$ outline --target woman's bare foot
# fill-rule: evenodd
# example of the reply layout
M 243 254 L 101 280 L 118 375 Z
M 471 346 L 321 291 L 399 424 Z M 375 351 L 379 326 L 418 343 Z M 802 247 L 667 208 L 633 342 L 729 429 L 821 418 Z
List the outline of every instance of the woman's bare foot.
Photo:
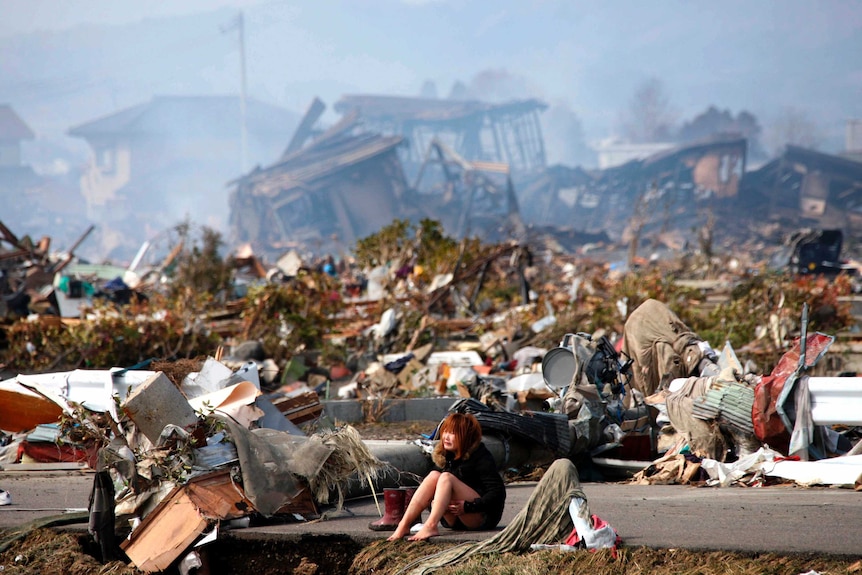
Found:
M 436 526 L 430 527 L 425 525 L 413 536 L 408 538 L 408 541 L 424 541 L 430 539 L 431 537 L 438 536 L 439 532 Z
M 409 533 L 409 528 L 403 528 L 399 525 L 393 534 L 386 539 L 389 541 L 396 541 L 401 539 Z

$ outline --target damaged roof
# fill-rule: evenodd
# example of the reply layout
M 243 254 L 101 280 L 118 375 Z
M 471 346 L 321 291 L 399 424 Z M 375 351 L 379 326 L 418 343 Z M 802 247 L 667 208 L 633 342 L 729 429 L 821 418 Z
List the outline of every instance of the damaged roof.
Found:
M 30 128 L 8 104 L 0 104 L 0 141 L 16 141 L 34 138 L 34 134 Z
M 744 155 L 747 149 L 747 139 L 736 135 L 717 135 L 711 138 L 694 142 L 657 153 L 650 156 L 643 160 L 642 167 L 660 169 L 668 165 L 672 165 L 688 156 L 725 151 L 738 151 Z
M 757 169 L 746 173 L 746 181 L 748 188 L 754 191 L 762 190 L 766 191 L 774 188 L 776 179 L 778 173 L 792 171 L 802 175 L 808 172 L 824 172 L 831 176 L 851 182 L 857 188 L 862 182 L 862 162 L 793 145 L 787 145 L 782 155 L 768 162 Z
M 744 156 L 747 150 L 747 142 L 746 138 L 730 135 L 719 135 L 711 138 L 679 146 L 653 154 L 641 160 L 632 160 L 624 164 L 603 170 L 598 173 L 615 174 L 623 174 L 632 170 L 641 171 L 639 170 L 659 171 L 671 168 L 684 158 L 723 151 L 736 151 Z
M 400 136 L 384 136 L 376 134 L 364 133 L 357 135 L 343 134 L 317 142 L 290 155 L 282 161 L 267 168 L 254 171 L 236 182 L 252 187 L 255 195 L 274 196 L 278 194 L 304 185 L 385 153 L 399 145 L 404 139 Z
M 854 180 L 862 180 L 862 162 L 840 156 L 824 153 L 814 150 L 792 145 L 788 145 L 782 158 L 785 162 L 799 163 L 806 166 L 822 170 Z
M 236 96 L 156 96 L 149 103 L 140 104 L 71 128 L 67 133 L 72 136 L 86 138 L 97 136 L 134 133 L 174 133 L 182 131 L 189 133 L 223 133 L 235 137 L 240 131 L 240 99 Z M 253 133 L 272 133 L 281 134 L 291 131 L 298 121 L 297 115 L 285 109 L 248 98 L 246 114 L 247 129 Z

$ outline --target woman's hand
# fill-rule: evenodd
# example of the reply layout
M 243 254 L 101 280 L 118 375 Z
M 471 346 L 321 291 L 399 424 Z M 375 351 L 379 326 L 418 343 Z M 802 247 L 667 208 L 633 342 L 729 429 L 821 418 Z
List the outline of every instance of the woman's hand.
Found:
M 464 500 L 451 500 L 449 505 L 447 509 L 448 513 L 457 516 L 461 516 L 464 512 Z

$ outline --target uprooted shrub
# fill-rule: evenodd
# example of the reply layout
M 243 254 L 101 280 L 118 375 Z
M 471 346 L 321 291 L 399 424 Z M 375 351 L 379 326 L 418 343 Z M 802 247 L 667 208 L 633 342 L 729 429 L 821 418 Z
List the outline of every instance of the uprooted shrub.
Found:
M 156 295 L 148 301 L 132 303 L 122 307 L 97 301 L 91 317 L 85 321 L 57 322 L 50 318 L 22 319 L 7 328 L 9 344 L 3 359 L 7 366 L 23 372 L 32 372 L 86 368 L 105 368 L 113 366 L 130 366 L 152 358 L 175 359 L 211 355 L 221 342 L 220 336 L 208 330 L 206 324 L 197 315 L 181 308 L 181 300 L 168 301 L 162 296 Z
M 224 301 L 230 298 L 232 287 L 234 265 L 231 256 L 223 257 L 221 253 L 224 243 L 221 234 L 217 231 L 204 226 L 200 231 L 198 237 L 193 237 L 191 224 L 187 222 L 175 227 L 180 240 L 178 254 L 167 271 L 172 280 L 167 284 L 167 296 L 175 300 L 184 300 L 186 308 L 195 305 L 202 309 L 211 301 Z
M 440 222 L 428 219 L 422 219 L 417 226 L 406 220 L 395 220 L 375 233 L 357 241 L 354 251 L 356 263 L 363 268 L 371 268 L 383 264 L 417 265 L 437 273 L 453 272 L 452 266 L 458 259 L 459 243 L 444 234 Z
M 243 324 L 241 338 L 247 340 L 260 340 L 268 356 L 278 362 L 304 350 L 321 350 L 326 346 L 325 337 L 335 323 L 335 315 L 342 306 L 336 281 L 325 274 L 307 274 L 285 284 L 268 284 L 250 289 L 242 313 Z

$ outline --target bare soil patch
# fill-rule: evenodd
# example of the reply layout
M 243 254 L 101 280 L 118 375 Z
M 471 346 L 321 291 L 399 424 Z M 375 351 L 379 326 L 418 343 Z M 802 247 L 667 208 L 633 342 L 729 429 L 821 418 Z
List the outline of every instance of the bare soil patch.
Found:
M 476 575 L 490 573 L 506 575 L 544 575 L 548 573 L 587 573 L 594 575 L 793 575 L 814 572 L 820 575 L 862 574 L 862 561 L 857 558 L 809 554 L 778 555 L 769 553 L 756 554 L 635 547 L 624 547 L 614 553 L 609 550 L 568 552 L 542 551 L 519 555 L 511 554 L 474 557 L 463 563 L 437 571 L 441 575 Z M 420 543 L 376 541 L 364 547 L 347 536 L 309 536 L 293 542 L 268 540 L 252 541 L 228 537 L 208 547 L 205 555 L 211 575 L 277 575 L 293 573 L 301 575 L 393 575 L 414 560 L 447 548 L 453 544 L 429 542 Z M 141 575 L 140 571 L 122 560 L 102 564 L 93 556 L 98 554 L 98 548 L 87 535 L 47 529 L 33 531 L 0 553 L 0 568 L 5 575 Z M 0 532 L 0 541 L 7 541 L 12 531 Z
M 385 422 L 363 422 L 351 423 L 350 425 L 355 428 L 363 439 L 382 440 L 414 440 L 419 439 L 424 435 L 429 435 L 433 433 L 439 423 L 438 421 L 422 420 L 415 420 L 411 421 Z

